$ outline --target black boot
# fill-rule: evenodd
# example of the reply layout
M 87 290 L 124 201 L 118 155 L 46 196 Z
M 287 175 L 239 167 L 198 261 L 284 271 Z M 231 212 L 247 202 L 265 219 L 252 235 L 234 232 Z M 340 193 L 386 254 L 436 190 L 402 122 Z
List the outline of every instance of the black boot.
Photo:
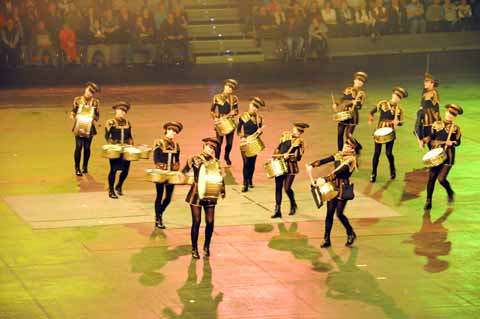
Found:
M 121 185 L 117 185 L 115 188 L 116 191 L 119 196 L 123 196 L 122 187 Z
M 394 167 L 390 169 L 390 179 L 393 180 L 396 178 L 396 170 Z
M 432 207 L 432 200 L 427 198 L 424 208 L 426 210 L 430 210 Z
M 209 258 L 210 256 L 210 252 L 209 247 L 204 247 L 204 258 Z
M 113 199 L 118 199 L 118 196 L 116 195 L 114 190 L 112 189 L 110 189 L 109 192 L 109 197 Z
M 326 236 L 323 243 L 319 246 L 322 248 L 327 248 L 331 246 L 331 244 L 330 237 L 328 236 Z
M 245 181 L 243 187 L 241 191 L 241 192 L 245 193 L 243 192 L 248 192 L 248 183 L 246 182 Z
M 232 164 L 231 160 L 229 159 L 231 158 L 224 158 L 225 161 L 228 167 L 230 167 Z
M 254 188 L 254 186 L 251 178 L 248 182 L 249 189 L 250 188 Z
M 155 226 L 160 229 L 164 229 L 166 228 L 164 224 L 163 223 L 163 219 L 161 215 L 156 219 L 156 221 Z
M 200 257 L 198 250 L 199 249 L 192 249 L 192 258 L 197 259 L 201 258 Z
M 345 246 L 349 247 L 352 246 L 357 237 L 355 233 L 352 230 L 352 233 L 348 235 L 347 242 L 346 241 Z
M 290 211 L 289 215 L 295 215 L 296 212 L 298 207 L 295 201 L 292 201 L 291 204 Z
M 79 167 L 77 167 L 76 169 L 75 167 L 75 172 L 76 176 L 83 176 L 83 175 Z
M 282 216 L 281 209 L 281 205 L 276 205 L 275 210 L 274 216 L 273 214 L 271 217 L 272 218 L 281 218 Z
M 372 173 L 370 177 L 370 181 L 371 183 L 375 183 L 376 181 L 376 174 L 374 174 Z
M 454 202 L 454 192 L 452 191 L 448 193 L 448 203 L 451 204 Z
M 88 174 L 88 167 L 86 166 L 84 166 L 82 172 L 84 174 Z

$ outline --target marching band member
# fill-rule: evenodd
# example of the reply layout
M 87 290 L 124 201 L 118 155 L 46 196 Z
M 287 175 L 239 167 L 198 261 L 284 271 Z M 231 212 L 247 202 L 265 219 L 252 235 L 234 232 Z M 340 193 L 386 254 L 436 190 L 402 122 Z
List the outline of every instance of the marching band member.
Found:
M 210 244 L 213 233 L 214 227 L 215 207 L 217 203 L 217 198 L 208 198 L 200 199 L 198 186 L 200 169 L 202 165 L 210 166 L 212 164 L 216 166 L 220 169 L 220 164 L 215 156 L 215 152 L 218 147 L 220 147 L 220 142 L 214 137 L 209 137 L 202 140 L 204 144 L 202 153 L 189 158 L 181 173 L 185 174 L 191 170 L 193 170 L 194 176 L 194 181 L 186 197 L 186 201 L 190 206 L 192 218 L 191 234 L 192 250 L 192 257 L 196 259 L 200 258 L 198 250 L 198 239 L 201 220 L 202 207 L 205 212 L 206 223 L 204 249 L 204 256 L 208 258 L 210 255 Z M 221 197 L 225 199 L 225 187 L 222 181 Z
M 347 111 L 352 113 L 352 117 L 353 118 L 338 122 L 337 133 L 337 143 L 339 152 L 342 149 L 345 136 L 352 134 L 359 122 L 359 112 L 366 100 L 366 93 L 362 89 L 362 88 L 367 80 L 368 76 L 365 72 L 359 72 L 354 73 L 353 86 L 345 88 L 343 94 L 339 102 L 333 101 L 332 109 L 333 108 L 335 112 Z M 361 145 L 359 146 L 361 151 Z
M 165 135 L 161 138 L 154 141 L 154 161 L 156 168 L 167 171 L 179 171 L 180 167 L 180 149 L 179 145 L 175 140 L 176 135 L 182 131 L 183 125 L 179 122 L 172 121 L 164 124 L 163 127 L 165 131 Z M 163 215 L 169 204 L 170 204 L 174 189 L 174 185 L 166 182 L 162 183 L 156 183 L 156 197 L 155 204 L 156 228 L 165 229 L 165 225 L 163 223 Z
M 121 145 L 126 144 L 133 145 L 134 143 L 131 123 L 125 118 L 126 114 L 131 108 L 130 103 L 126 102 L 120 102 L 111 107 L 115 110 L 115 118 L 107 121 L 105 125 L 105 138 L 109 144 L 119 144 Z M 108 176 L 109 192 L 109 198 L 116 199 L 118 198 L 117 194 L 121 196 L 123 195 L 122 187 L 128 175 L 130 166 L 130 162 L 121 158 L 110 159 L 110 171 Z M 114 187 L 115 180 L 117 171 L 121 171 L 117 185 Z
M 290 201 L 290 211 L 289 215 L 294 215 L 298 207 L 295 200 L 294 191 L 291 189 L 296 175 L 299 171 L 298 164 L 302 157 L 305 149 L 304 142 L 302 136 L 305 129 L 309 127 L 309 125 L 305 123 L 294 123 L 292 131 L 287 131 L 283 133 L 278 146 L 275 150 L 274 156 L 283 156 L 288 166 L 288 172 L 283 175 L 275 177 L 275 198 L 276 202 L 275 213 L 270 218 L 281 218 L 282 189 L 284 189 Z
M 239 122 L 237 128 L 237 133 L 241 140 L 241 142 L 245 141 L 247 137 L 256 134 L 261 134 L 263 125 L 263 117 L 258 113 L 258 109 L 266 105 L 262 99 L 258 97 L 251 97 L 248 111 L 243 113 L 240 117 Z M 247 157 L 245 153 L 241 151 L 243 162 L 243 187 L 242 192 L 247 192 L 249 187 L 253 189 L 253 176 L 255 169 L 256 160 L 257 156 Z
M 403 125 L 404 117 L 404 111 L 398 104 L 402 99 L 408 97 L 408 92 L 404 89 L 400 87 L 395 87 L 392 91 L 392 95 L 390 101 L 382 100 L 370 111 L 370 115 L 368 121 L 369 125 L 373 123 L 374 113 L 379 112 L 379 120 L 376 129 L 387 127 L 391 128 L 395 131 L 395 127 Z M 390 179 L 396 179 L 396 172 L 393 153 L 393 149 L 395 138 L 392 141 L 385 143 L 386 155 L 388 159 L 390 167 Z M 382 148 L 382 143 L 374 142 L 375 146 L 375 150 L 372 161 L 372 171 L 370 180 L 373 184 L 376 180 L 378 163 Z
M 417 137 L 420 149 L 426 144 L 431 148 L 430 141 L 431 132 L 433 123 L 442 120 L 439 111 L 439 105 L 440 101 L 438 92 L 436 88 L 438 87 L 438 81 L 430 74 L 426 72 L 424 79 L 424 88 L 421 101 L 421 105 L 417 113 L 417 117 L 415 125 L 415 134 Z
M 432 205 L 432 197 L 436 180 L 445 188 L 448 196 L 448 202 L 451 203 L 454 201 L 454 193 L 448 180 L 447 179 L 448 174 L 455 162 L 455 148 L 461 144 L 461 134 L 460 127 L 453 122 L 457 116 L 463 114 L 463 110 L 459 105 L 453 104 L 446 104 L 447 109 L 444 120 L 434 122 L 431 127 L 431 133 L 430 138 L 432 149 L 444 147 L 447 157 L 446 161 L 439 165 L 440 166 L 431 167 L 429 171 L 429 177 L 427 187 L 427 197 L 425 207 L 425 209 L 431 209 Z
M 348 219 L 344 214 L 344 210 L 348 201 L 354 198 L 353 185 L 349 180 L 353 172 L 357 167 L 357 152 L 360 146 L 353 136 L 349 135 L 345 141 L 342 151 L 330 156 L 313 162 L 307 165 L 307 173 L 311 176 L 312 169 L 334 161 L 335 168 L 330 174 L 325 177 L 317 179 L 317 183 L 321 185 L 327 182 L 331 182 L 338 191 L 338 196 L 327 202 L 327 211 L 325 225 L 324 241 L 321 245 L 322 248 L 327 248 L 331 246 L 331 241 L 330 236 L 333 225 L 333 220 L 335 212 L 347 232 L 347 239 L 346 246 L 351 246 L 356 239 L 356 235 Z
M 237 96 L 233 94 L 238 87 L 238 82 L 233 79 L 228 79 L 224 81 L 224 85 L 223 92 L 219 94 L 214 95 L 212 104 L 211 109 L 211 115 L 214 120 L 217 120 L 222 117 L 227 116 L 234 117 L 238 115 L 238 100 Z M 221 149 L 223 142 L 225 136 L 226 142 L 224 159 L 229 167 L 231 165 L 230 154 L 233 144 L 234 130 L 228 134 L 223 136 L 216 132 L 217 139 L 218 139 L 220 144 L 216 151 L 215 157 L 220 160 Z
M 74 98 L 72 110 L 70 114 L 70 119 L 75 120 L 75 123 L 72 129 L 75 135 L 75 149 L 74 153 L 75 171 L 76 175 L 79 176 L 88 173 L 88 164 L 91 152 L 90 148 L 93 138 L 93 136 L 97 134 L 95 124 L 99 119 L 100 114 L 99 111 L 99 107 L 100 103 L 98 99 L 93 96 L 100 91 L 100 87 L 96 84 L 92 82 L 87 82 L 84 87 L 84 94 Z M 84 129 L 76 129 L 77 122 L 76 115 L 83 114 L 92 117 L 91 127 L 89 132 L 85 132 Z M 83 149 L 83 168 L 81 172 L 80 165 L 82 149 Z

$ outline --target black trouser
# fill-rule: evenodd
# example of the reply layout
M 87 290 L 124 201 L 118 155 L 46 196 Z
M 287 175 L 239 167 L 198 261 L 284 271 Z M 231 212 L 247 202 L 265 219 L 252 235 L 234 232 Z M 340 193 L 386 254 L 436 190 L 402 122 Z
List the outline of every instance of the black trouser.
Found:
M 447 192 L 448 196 L 453 196 L 453 191 L 447 178 L 449 172 L 452 166 L 447 164 L 443 164 L 438 166 L 430 168 L 429 175 L 429 179 L 427 185 L 427 200 L 431 201 L 434 190 L 436 180 L 438 179 L 439 183 L 444 187 Z
M 74 154 L 75 168 L 78 169 L 80 168 L 81 154 L 83 148 L 83 167 L 84 169 L 88 168 L 88 164 L 91 152 L 90 148 L 93 138 L 93 136 L 87 137 L 83 137 L 75 136 L 75 149 Z
M 338 150 L 341 151 L 343 147 L 345 137 L 349 135 L 349 134 L 353 134 L 355 129 L 356 124 L 345 124 L 339 123 L 337 129 L 337 142 Z
M 161 183 L 156 183 L 156 192 L 155 209 L 156 219 L 159 220 L 162 216 L 165 210 L 168 206 L 170 204 L 174 189 L 174 185 L 173 184 Z M 165 196 L 163 196 L 164 194 L 165 192 Z M 166 192 L 163 191 L 166 190 Z
M 110 171 L 108 177 L 109 190 L 113 191 L 116 176 L 116 172 L 120 170 L 121 171 L 117 185 L 117 188 L 122 188 L 123 184 L 127 177 L 129 172 L 130 165 L 130 161 L 126 161 L 122 159 L 110 159 Z
M 210 246 L 211 238 L 213 234 L 214 224 L 215 206 L 202 206 L 198 206 L 190 205 L 192 218 L 191 234 L 192 250 L 198 250 L 198 242 L 199 232 L 201 221 L 201 217 L 202 207 L 205 212 L 206 221 L 205 234 L 205 239 L 204 248 L 209 248 Z
M 330 235 L 333 225 L 333 220 L 335 212 L 338 218 L 341 222 L 345 229 L 346 229 L 347 235 L 351 235 L 353 233 L 353 229 L 349 222 L 348 218 L 344 215 L 344 211 L 347 201 L 345 200 L 340 200 L 336 198 L 327 202 L 327 210 L 325 222 L 325 229 L 324 240 L 330 240 Z
M 396 171 L 395 166 L 393 152 L 394 140 L 391 141 L 385 144 L 386 154 L 386 155 L 388 159 L 390 167 L 390 173 L 391 175 L 395 174 Z M 375 149 L 372 161 L 372 175 L 377 175 L 377 169 L 382 148 L 383 144 L 377 143 L 375 143 Z
M 221 150 L 224 138 L 225 138 L 226 142 L 224 159 L 226 160 L 230 160 L 230 155 L 233 143 L 234 131 L 232 131 L 232 132 L 224 136 L 220 136 L 217 132 L 216 135 L 217 139 L 219 140 L 220 144 L 216 149 L 216 159 L 220 159 Z
M 275 182 L 276 186 L 275 191 L 275 195 L 276 205 L 280 207 L 282 200 L 282 188 L 284 188 L 287 195 L 290 201 L 290 205 L 295 205 L 295 201 L 294 192 L 292 189 L 292 185 L 295 178 L 295 175 L 289 175 L 285 174 L 277 177 L 275 177 Z
M 252 183 L 253 176 L 255 169 L 255 167 L 257 156 L 247 157 L 244 152 L 242 152 L 243 166 L 243 181 L 244 185 L 246 185 L 250 183 L 248 182 Z

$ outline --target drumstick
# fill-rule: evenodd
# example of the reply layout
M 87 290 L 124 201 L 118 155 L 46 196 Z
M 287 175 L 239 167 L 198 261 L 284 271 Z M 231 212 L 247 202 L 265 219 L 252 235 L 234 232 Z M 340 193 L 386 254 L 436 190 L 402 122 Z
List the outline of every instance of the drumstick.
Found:
M 444 147 L 445 151 L 447 147 L 448 147 L 447 142 L 450 141 L 451 136 L 453 132 L 454 124 L 452 121 L 451 127 L 450 127 L 446 142 Z
M 336 105 L 336 103 L 333 92 L 331 92 L 332 106 L 333 111 L 336 112 L 337 112 Z

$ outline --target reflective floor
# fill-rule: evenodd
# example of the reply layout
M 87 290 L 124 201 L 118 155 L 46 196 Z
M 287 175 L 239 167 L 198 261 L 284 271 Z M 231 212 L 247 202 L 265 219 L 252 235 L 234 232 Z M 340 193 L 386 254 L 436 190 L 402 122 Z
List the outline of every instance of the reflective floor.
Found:
M 105 191 L 108 162 L 100 156 L 101 134 L 94 138 L 90 175 L 78 178 L 73 175 L 73 138 L 67 117 L 73 96 L 82 94 L 82 89 L 73 87 L 17 89 L 2 90 L 0 98 L 1 131 L 0 150 L 0 318 L 392 318 L 477 318 L 480 313 L 479 291 L 480 273 L 478 269 L 480 233 L 477 200 L 480 194 L 479 163 L 480 140 L 477 133 L 479 93 L 477 86 L 479 75 L 440 74 L 442 85 L 439 90 L 442 104 L 459 103 L 466 113 L 457 119 L 464 136 L 449 178 L 456 193 L 456 202 L 449 207 L 444 189 L 437 183 L 432 211 L 423 211 L 427 173 L 422 167 L 420 151 L 412 132 L 422 84 L 422 76 L 373 78 L 366 85 L 367 99 L 356 134 L 364 147 L 354 179 L 357 198 L 347 206 L 346 212 L 359 238 L 352 249 L 345 247 L 346 235 L 341 223 L 335 218 L 331 249 L 320 249 L 323 236 L 325 208 L 318 210 L 311 199 L 304 169 L 296 178 L 294 189 L 301 205 L 297 216 L 273 221 L 268 218 L 274 207 L 273 181 L 265 176 L 262 165 L 273 151 L 282 131 L 289 130 L 293 121 L 307 121 L 312 127 L 305 132 L 306 152 L 301 164 L 332 154 L 336 148 L 336 127 L 331 118 L 330 91 L 338 93 L 351 82 L 349 74 L 336 83 L 242 84 L 239 94 L 241 112 L 246 110 L 248 96 L 260 96 L 266 100 L 264 140 L 267 148 L 258 158 L 254 182 L 258 186 L 245 196 L 239 192 L 241 181 L 241 159 L 236 138 L 232 155 L 233 167 L 224 170 L 228 196 L 216 206 L 217 221 L 209 259 L 192 260 L 190 253 L 190 211 L 184 200 L 186 188 L 177 187 L 172 205 L 165 213 L 166 230 L 155 230 L 153 226 L 154 186 L 144 180 L 145 169 L 153 165 L 148 161 L 134 163 L 125 186 L 125 196 L 114 209 L 100 194 Z M 177 137 L 182 149 L 181 161 L 201 150 L 200 138 L 214 134 L 209 115 L 211 97 L 221 86 L 198 85 L 191 86 L 170 85 L 142 86 L 104 86 L 101 95 L 101 124 L 113 115 L 110 105 L 118 99 L 130 99 L 133 108 L 129 114 L 136 142 L 150 144 L 163 133 L 161 126 L 167 120 L 181 120 L 186 129 Z M 372 127 L 367 124 L 368 113 L 377 100 L 389 98 L 391 86 L 402 85 L 410 91 L 410 97 L 401 104 L 406 112 L 406 124 L 398 129 L 394 150 L 398 179 L 389 182 L 386 158 L 382 153 L 377 183 L 368 183 L 373 148 Z M 99 222 L 108 209 L 120 210 L 120 219 L 131 214 L 133 207 L 141 207 L 142 221 L 130 219 L 104 224 Z M 95 214 L 86 216 L 77 207 L 81 198 L 83 205 L 95 207 Z M 67 224 L 35 227 L 36 223 L 62 218 Z M 36 214 L 24 215 L 19 207 L 30 207 Z M 314 171 L 317 176 L 328 173 L 330 166 Z M 289 207 L 284 196 L 284 216 Z M 200 246 L 204 242 L 201 226 Z

